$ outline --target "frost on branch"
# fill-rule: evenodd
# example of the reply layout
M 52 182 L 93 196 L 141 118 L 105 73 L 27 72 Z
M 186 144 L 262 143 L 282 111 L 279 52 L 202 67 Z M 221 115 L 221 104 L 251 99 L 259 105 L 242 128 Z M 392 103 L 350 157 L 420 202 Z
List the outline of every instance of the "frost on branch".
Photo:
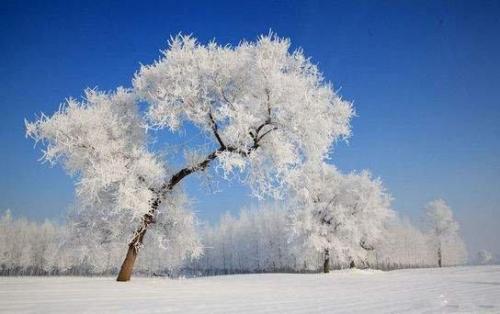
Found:
M 218 45 L 214 41 L 204 46 L 191 37 L 179 35 L 171 40 L 169 48 L 163 52 L 163 56 L 152 65 L 142 66 L 132 83 L 140 98 L 150 104 L 147 116 L 149 123 L 155 128 L 167 128 L 174 131 L 179 129 L 187 122 L 192 123 L 201 129 L 208 138 L 212 139 L 221 150 L 218 154 L 220 167 L 226 176 L 238 171 L 249 170 L 244 180 L 254 188 L 257 195 L 277 193 L 277 188 L 282 186 L 284 175 L 306 159 L 321 159 L 327 157 L 332 145 L 336 140 L 350 136 L 350 122 L 353 112 L 351 104 L 342 100 L 324 80 L 317 67 L 298 50 L 290 52 L 290 41 L 271 35 L 261 37 L 255 42 L 242 42 L 236 47 Z
M 43 160 L 52 163 L 61 162 L 70 174 L 76 178 L 77 195 L 84 205 L 97 206 L 103 202 L 108 206 L 107 210 L 117 210 L 128 209 L 139 215 L 146 213 L 149 209 L 149 202 L 153 196 L 151 189 L 159 186 L 165 179 L 165 172 L 163 164 L 147 150 L 144 124 L 137 107 L 134 94 L 127 90 L 120 88 L 114 93 L 107 93 L 90 90 L 85 90 L 85 97 L 81 102 L 70 98 L 51 118 L 44 115 L 36 122 L 26 122 L 27 136 L 41 142 L 44 148 Z

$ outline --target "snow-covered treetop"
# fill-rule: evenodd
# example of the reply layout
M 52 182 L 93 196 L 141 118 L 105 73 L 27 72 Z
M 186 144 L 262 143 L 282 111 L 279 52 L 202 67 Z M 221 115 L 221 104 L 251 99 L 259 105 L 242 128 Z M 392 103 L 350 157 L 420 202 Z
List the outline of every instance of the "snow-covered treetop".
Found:
M 350 136 L 350 120 L 353 115 L 353 109 L 350 103 L 342 100 L 324 80 L 317 67 L 306 58 L 300 49 L 290 53 L 290 41 L 271 34 L 260 38 L 255 42 L 242 42 L 236 47 L 218 45 L 214 41 L 204 46 L 191 37 L 179 35 L 171 40 L 169 48 L 163 52 L 163 57 L 152 65 L 142 67 L 132 83 L 140 98 L 150 104 L 146 117 L 153 127 L 177 130 L 186 122 L 195 124 L 221 148 L 218 154 L 224 174 L 251 167 L 249 180 L 259 193 L 270 192 L 285 173 L 306 159 L 319 159 L 326 158 L 335 140 Z M 254 154 L 248 154 L 257 147 L 259 151 Z
M 425 210 L 427 221 L 431 230 L 436 236 L 441 237 L 452 236 L 457 233 L 459 228 L 458 223 L 454 220 L 453 213 L 451 209 L 443 199 L 437 199 L 429 202 L 425 208 Z
M 69 99 L 52 117 L 43 115 L 35 122 L 26 122 L 27 135 L 43 144 L 44 154 L 42 159 L 51 163 L 60 162 L 76 179 L 78 196 L 88 204 L 102 205 L 104 201 L 110 203 L 110 209 L 130 209 L 139 214 L 144 214 L 163 201 L 160 199 L 187 175 L 206 168 L 213 160 L 225 178 L 237 171 L 245 174 L 242 180 L 250 185 L 258 196 L 268 195 L 277 196 L 287 184 L 287 174 L 307 161 L 325 159 L 328 155 L 334 142 L 350 136 L 350 120 L 354 113 L 351 103 L 342 100 L 324 80 L 317 67 L 299 50 L 290 52 L 290 41 L 271 34 L 260 38 L 255 42 L 242 42 L 235 47 L 218 45 L 214 41 L 204 46 L 189 36 L 180 35 L 172 39 L 169 47 L 155 64 L 142 66 L 133 79 L 133 89 L 118 88 L 115 92 L 86 91 L 84 100 Z M 147 132 L 149 128 L 179 130 L 188 124 L 197 126 L 214 144 L 215 148 L 176 173 L 167 168 L 166 161 L 148 149 L 149 138 L 157 132 Z M 146 111 L 138 110 L 139 103 L 146 103 Z

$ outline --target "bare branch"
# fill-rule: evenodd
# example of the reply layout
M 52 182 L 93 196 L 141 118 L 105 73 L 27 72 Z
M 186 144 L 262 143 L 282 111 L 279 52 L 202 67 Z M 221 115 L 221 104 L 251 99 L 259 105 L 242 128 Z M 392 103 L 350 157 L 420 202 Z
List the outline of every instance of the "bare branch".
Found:
M 224 149 L 225 145 L 221 138 L 219 133 L 218 132 L 218 126 L 212 114 L 212 112 L 209 112 L 209 117 L 212 129 L 213 132 L 220 146 Z
M 263 134 L 258 137 L 257 140 L 258 141 L 260 141 L 263 137 L 271 132 L 271 131 L 279 129 L 275 126 L 272 126 L 274 127 L 270 129 Z

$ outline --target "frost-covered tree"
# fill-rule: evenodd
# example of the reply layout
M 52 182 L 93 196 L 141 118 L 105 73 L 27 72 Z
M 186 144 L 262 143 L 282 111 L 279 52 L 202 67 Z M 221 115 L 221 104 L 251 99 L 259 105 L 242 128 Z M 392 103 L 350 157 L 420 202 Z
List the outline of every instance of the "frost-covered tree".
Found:
M 271 35 L 261 37 L 255 42 L 242 42 L 234 47 L 213 42 L 203 46 L 190 36 L 178 36 L 172 39 L 169 47 L 155 64 L 143 66 L 133 79 L 133 89 L 119 88 L 111 94 L 87 89 L 84 100 L 69 99 L 52 117 L 42 115 L 36 122 L 26 122 L 27 135 L 43 143 L 43 159 L 51 163 L 60 162 L 76 180 L 77 195 L 83 206 L 98 207 L 111 212 L 125 211 L 132 216 L 131 223 L 137 224 L 118 277 L 119 281 L 129 281 L 139 249 L 143 243 L 146 232 L 158 219 L 159 214 L 167 211 L 169 200 L 181 191 L 176 187 L 186 176 L 206 170 L 213 161 L 223 178 L 236 178 L 248 184 L 257 196 L 279 196 L 286 186 L 288 173 L 308 160 L 321 160 L 327 156 L 334 142 L 350 135 L 350 122 L 353 112 L 351 104 L 341 99 L 324 79 L 316 66 L 299 49 L 290 53 L 290 41 Z M 189 126 L 197 128 L 211 144 L 204 150 L 198 148 L 182 169 L 173 169 L 165 158 L 151 150 L 149 144 L 156 132 L 165 129 L 174 132 L 184 132 Z M 146 104 L 145 110 L 139 110 L 139 104 Z M 156 131 L 146 133 L 149 128 Z
M 407 218 L 395 217 L 386 227 L 385 236 L 377 245 L 377 249 L 370 262 L 379 267 L 385 269 L 422 267 L 432 267 L 436 265 L 436 258 L 439 247 L 441 254 L 441 266 L 463 265 L 466 261 L 467 255 L 466 247 L 458 233 L 443 236 L 440 242 L 432 227 L 431 220 L 427 216 L 427 230 L 419 228 Z
M 459 251 L 465 251 L 464 245 L 458 234 L 459 226 L 455 220 L 451 209 L 444 200 L 438 199 L 428 203 L 426 207 L 425 206 L 426 220 L 430 232 L 431 240 L 431 244 L 435 249 L 438 267 L 442 267 L 443 263 L 443 252 L 444 244 L 447 243 L 456 249 L 449 253 L 454 254 L 460 254 Z
M 377 249 L 372 257 L 371 263 L 378 267 L 385 269 L 423 267 L 429 267 L 435 263 L 435 254 L 432 248 L 429 247 L 429 236 L 411 223 L 409 219 L 396 217 L 386 225 L 385 235 L 377 245 Z
M 366 262 L 367 252 L 372 250 L 384 231 L 384 224 L 394 215 L 390 205 L 391 197 L 387 194 L 380 180 L 372 178 L 371 174 L 366 171 L 359 173 L 341 174 L 333 165 L 323 164 L 310 164 L 291 175 L 297 189 L 295 195 L 296 203 L 293 215 L 294 227 L 298 242 L 324 253 L 324 272 L 329 272 L 330 266 L 330 260 L 333 256 L 338 260 L 346 262 L 353 268 L 356 262 Z

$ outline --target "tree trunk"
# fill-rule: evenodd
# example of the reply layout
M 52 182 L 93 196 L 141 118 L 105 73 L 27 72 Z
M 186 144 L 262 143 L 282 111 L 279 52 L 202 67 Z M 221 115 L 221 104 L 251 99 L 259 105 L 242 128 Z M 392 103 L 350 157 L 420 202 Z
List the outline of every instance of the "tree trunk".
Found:
M 127 252 L 126 257 L 124 260 L 117 278 L 117 281 L 129 281 L 132 273 L 135 262 L 137 256 L 137 252 L 133 245 L 131 244 L 130 244 Z
M 438 256 L 438 266 L 441 267 L 442 267 L 442 256 L 441 247 L 439 247 L 438 250 L 437 254 Z
M 329 250 L 327 249 L 325 249 L 325 254 L 323 268 L 323 272 L 325 273 L 329 273 L 330 271 L 330 261 Z
M 356 267 L 354 260 L 351 260 L 349 267 L 351 268 L 351 269 Z
M 144 237 L 145 236 L 148 225 L 154 222 L 150 213 L 143 216 L 143 222 L 136 232 L 135 236 L 129 244 L 127 253 L 125 258 L 122 264 L 120 271 L 118 275 L 117 280 L 122 282 L 129 281 L 131 277 L 138 252 L 139 248 L 142 246 Z
M 126 257 L 122 264 L 117 280 L 118 281 L 129 281 L 131 276 L 139 248 L 142 246 L 144 237 L 145 234 L 149 225 L 155 222 L 154 217 L 158 208 L 160 205 L 165 194 L 173 189 L 174 186 L 187 176 L 197 171 L 201 171 L 207 168 L 210 162 L 217 157 L 217 153 L 227 149 L 224 147 L 213 152 L 207 156 L 205 160 L 194 166 L 183 168 L 171 177 L 169 181 L 164 184 L 157 190 L 151 189 L 156 195 L 151 204 L 151 209 L 143 217 L 140 225 L 135 232 L 133 239 L 130 242 Z
M 149 225 L 155 222 L 154 217 L 159 206 L 166 193 L 170 191 L 181 181 L 187 176 L 198 171 L 203 171 L 208 167 L 211 161 L 217 158 L 218 154 L 225 151 L 236 152 L 246 157 L 253 151 L 260 147 L 259 141 L 271 131 L 269 131 L 259 136 L 259 131 L 265 126 L 270 124 L 270 117 L 256 129 L 257 133 L 253 135 L 254 139 L 254 144 L 249 149 L 243 150 L 230 146 L 225 146 L 219 135 L 217 126 L 210 113 L 210 117 L 214 134 L 221 146 L 216 150 L 211 153 L 203 160 L 196 165 L 187 167 L 180 170 L 176 173 L 158 189 L 151 189 L 156 195 L 152 201 L 151 208 L 148 213 L 144 215 L 141 224 L 135 233 L 134 237 L 130 243 L 125 260 L 124 260 L 116 281 L 129 281 L 131 276 L 139 248 L 142 246 L 145 233 Z

